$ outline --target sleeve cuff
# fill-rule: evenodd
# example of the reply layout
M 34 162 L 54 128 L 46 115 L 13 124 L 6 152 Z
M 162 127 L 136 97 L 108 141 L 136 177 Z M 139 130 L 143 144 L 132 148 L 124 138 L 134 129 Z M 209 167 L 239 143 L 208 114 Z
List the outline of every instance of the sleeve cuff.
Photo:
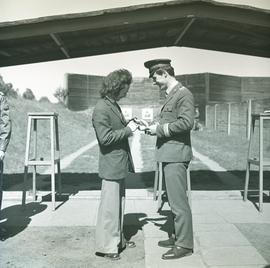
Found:
M 131 127 L 126 126 L 126 132 L 128 137 L 132 135 L 133 133 L 131 129 L 129 128 Z
M 163 128 L 164 134 L 166 137 L 170 137 L 169 127 L 169 123 L 167 123 L 163 125 Z

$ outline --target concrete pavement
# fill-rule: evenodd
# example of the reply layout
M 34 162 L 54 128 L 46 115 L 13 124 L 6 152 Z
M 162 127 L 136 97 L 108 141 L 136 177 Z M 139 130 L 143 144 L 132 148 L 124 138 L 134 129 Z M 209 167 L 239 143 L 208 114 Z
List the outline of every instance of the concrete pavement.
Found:
M 195 268 L 206 267 L 215 268 L 219 267 L 224 268 L 246 268 L 251 267 L 258 268 L 269 267 L 270 259 L 270 247 L 267 243 L 270 239 L 269 235 L 270 231 L 270 203 L 264 203 L 264 213 L 259 213 L 251 201 L 243 202 L 240 191 L 192 191 L 192 206 L 195 241 L 195 247 L 193 255 L 181 259 L 166 261 L 162 260 L 161 255 L 167 250 L 157 246 L 158 240 L 167 239 L 166 218 L 166 214 L 169 208 L 166 202 L 163 208 L 161 214 L 157 213 L 157 203 L 152 200 L 152 194 L 151 190 L 143 189 L 127 189 L 126 214 L 131 216 L 125 221 L 125 225 L 140 224 L 142 227 L 144 240 L 145 260 L 145 267 L 149 268 L 168 267 L 172 268 L 177 267 Z M 31 219 L 26 227 L 59 226 L 94 226 L 96 220 L 100 191 L 80 191 L 76 194 L 71 196 L 64 202 L 57 202 L 58 207 L 55 211 L 51 211 L 51 202 L 43 202 L 40 204 L 47 204 L 46 208 L 31 216 Z M 13 191 L 4 192 L 3 209 L 20 204 L 21 193 Z M 45 192 L 39 192 L 39 200 L 47 193 Z M 256 238 L 252 237 L 252 230 L 257 233 Z M 2 247 L 4 247 L 6 241 L 2 241 Z M 265 245 L 261 244 L 264 238 Z M 28 202 L 32 201 L 29 196 Z M 88 267 L 92 267 L 90 263 Z

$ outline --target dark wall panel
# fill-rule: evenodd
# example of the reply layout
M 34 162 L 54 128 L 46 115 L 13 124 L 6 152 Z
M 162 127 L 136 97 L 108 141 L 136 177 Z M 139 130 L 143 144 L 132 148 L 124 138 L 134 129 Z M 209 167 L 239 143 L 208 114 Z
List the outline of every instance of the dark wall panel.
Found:
M 196 105 L 199 107 L 200 117 L 204 121 L 205 106 L 208 99 L 210 103 L 215 103 L 240 102 L 249 99 L 263 99 L 270 98 L 270 77 L 243 77 L 231 76 L 209 73 L 200 73 L 194 74 L 177 75 L 176 78 L 193 93 Z M 103 76 L 73 74 L 67 74 L 66 79 L 67 79 L 68 99 L 68 108 L 72 110 L 83 110 L 95 105 L 97 101 L 100 97 L 99 92 L 102 85 Z M 153 86 L 151 78 L 134 77 L 129 91 L 126 98 L 120 100 L 120 105 L 137 105 L 149 107 L 155 105 L 160 105 L 163 101 L 165 97 L 164 92 L 160 92 L 157 86 Z M 209 94 L 207 97 L 206 82 L 209 75 Z

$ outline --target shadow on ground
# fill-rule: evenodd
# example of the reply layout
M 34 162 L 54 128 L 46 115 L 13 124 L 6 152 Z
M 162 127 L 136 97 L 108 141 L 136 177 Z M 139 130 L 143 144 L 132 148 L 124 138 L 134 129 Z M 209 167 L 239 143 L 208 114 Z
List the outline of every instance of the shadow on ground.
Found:
M 47 205 L 36 202 L 32 202 L 27 204 L 23 207 L 20 205 L 15 205 L 7 207 L 1 210 L 0 215 L 1 224 L 0 225 L 0 240 L 3 241 L 7 239 L 16 235 L 26 229 L 29 224 L 31 221 L 31 217 L 43 211 L 47 208 Z
M 210 190 L 218 191 L 231 190 L 244 190 L 245 175 L 245 171 L 216 172 L 205 170 L 196 170 L 191 172 L 191 182 L 192 190 L 201 190 L 205 191 Z M 84 190 L 101 190 L 101 179 L 99 178 L 97 173 L 62 173 L 63 192 L 72 195 Z M 127 189 L 149 189 L 153 188 L 154 182 L 154 171 L 148 171 L 129 175 L 126 180 L 126 185 Z M 5 174 L 4 179 L 4 191 L 22 191 L 23 174 Z M 38 175 L 37 186 L 38 190 L 50 191 L 50 176 L 46 175 Z M 250 176 L 250 182 L 249 189 L 258 189 L 258 172 L 254 171 L 251 171 Z M 265 179 L 264 182 L 264 190 L 270 190 L 270 181 Z M 270 177 L 270 171 L 264 171 L 264 178 Z M 31 180 L 29 175 L 28 184 L 29 190 L 31 186 L 30 184 Z
M 245 171 L 238 171 L 217 172 L 206 170 L 193 170 L 191 173 L 191 189 L 194 191 L 230 191 L 234 190 L 239 191 L 243 194 L 245 179 Z M 81 191 L 86 191 L 101 190 L 101 179 L 99 178 L 97 173 L 62 173 L 62 191 L 64 200 L 60 199 L 57 201 L 63 201 L 62 204 L 68 200 L 70 195 L 75 195 Z M 151 193 L 153 190 L 155 171 L 149 171 L 135 174 L 133 173 L 129 174 L 126 180 L 126 189 L 146 189 Z M 23 174 L 6 174 L 4 177 L 4 191 L 22 191 L 23 187 Z M 249 194 L 248 198 L 258 210 L 257 202 L 258 202 L 258 171 L 251 171 L 250 174 Z M 37 175 L 37 189 L 41 191 L 46 191 L 50 192 L 51 188 L 51 180 L 49 175 Z M 264 179 L 264 190 L 270 190 L 270 180 Z M 264 203 L 270 203 L 270 196 L 264 194 L 263 199 Z M 42 197 L 42 201 L 51 200 L 50 194 Z M 27 189 L 31 191 L 31 180 L 29 174 Z M 270 171 L 264 171 L 264 178 L 270 177 Z
M 146 219 L 147 215 L 144 213 L 129 213 L 124 215 L 124 224 L 125 224 L 123 228 L 124 230 L 124 234 L 125 238 L 127 241 L 132 240 L 132 237 L 136 236 L 138 232 L 144 230 L 142 229 L 145 224 L 147 224 L 147 220 Z

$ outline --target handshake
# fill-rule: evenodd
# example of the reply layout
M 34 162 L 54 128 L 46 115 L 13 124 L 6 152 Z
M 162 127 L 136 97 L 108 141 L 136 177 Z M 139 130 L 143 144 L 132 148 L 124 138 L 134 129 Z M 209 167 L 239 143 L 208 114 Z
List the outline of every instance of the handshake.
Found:
M 127 125 L 132 131 L 133 132 L 138 129 L 138 130 L 143 131 L 146 133 L 144 134 L 155 135 L 156 133 L 156 128 L 158 124 L 149 125 L 145 120 L 134 117 L 134 118 L 131 119 Z

